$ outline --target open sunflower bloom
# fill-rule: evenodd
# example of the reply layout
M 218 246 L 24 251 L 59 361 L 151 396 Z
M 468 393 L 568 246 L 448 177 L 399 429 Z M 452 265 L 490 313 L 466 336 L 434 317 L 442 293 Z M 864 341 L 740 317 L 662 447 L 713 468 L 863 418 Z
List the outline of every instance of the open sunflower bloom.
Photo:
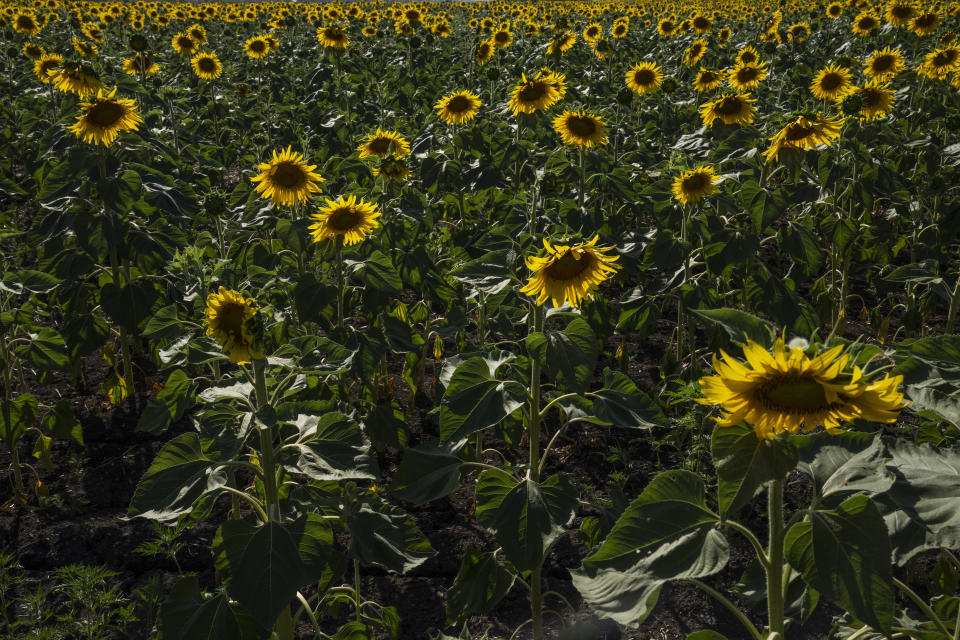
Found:
M 117 137 L 121 131 L 136 130 L 142 121 L 133 99 L 127 99 L 115 98 L 116 88 L 108 92 L 98 91 L 97 97 L 87 102 L 82 102 L 80 106 L 82 112 L 75 123 L 68 129 L 84 142 L 109 146 Z
M 320 193 L 321 190 L 317 183 L 325 179 L 315 172 L 316 165 L 307 165 L 302 153 L 294 152 L 289 147 L 278 154 L 275 149 L 272 161 L 259 164 L 257 168 L 261 171 L 260 175 L 251 178 L 251 182 L 258 183 L 254 190 L 264 198 L 270 198 L 275 205 L 293 205 L 306 202 L 311 193 Z
M 850 357 L 841 345 L 810 357 L 799 347 L 789 348 L 778 338 L 771 353 L 751 340 L 742 348 L 746 363 L 741 363 L 721 350 L 719 359 L 715 354 L 712 362 L 716 374 L 699 380 L 704 397 L 697 400 L 700 404 L 719 405 L 724 413 L 716 421 L 721 426 L 732 426 L 744 421 L 753 426 L 759 438 L 770 439 L 782 433 L 809 432 L 821 425 L 831 434 L 841 433 L 843 424 L 856 419 L 887 423 L 895 421 L 899 412 L 905 405 L 899 388 L 904 376 L 889 376 L 873 381 L 866 381 L 859 366 L 849 367 Z
M 621 266 L 614 264 L 620 256 L 604 254 L 613 247 L 596 247 L 599 236 L 595 236 L 591 241 L 574 245 L 552 245 L 547 239 L 542 240 L 547 253 L 545 257 L 529 256 L 525 259 L 526 265 L 533 274 L 520 292 L 532 296 L 537 296 L 536 305 L 543 305 L 548 299 L 552 299 L 554 307 L 559 309 L 566 301 L 574 308 L 579 308 L 584 300 L 590 298 L 594 290 L 603 282 L 611 277 Z
M 381 215 L 375 204 L 359 199 L 353 194 L 346 198 L 340 196 L 335 200 L 327 198 L 324 207 L 309 217 L 315 222 L 308 228 L 315 243 L 336 236 L 343 236 L 343 245 L 349 246 L 360 242 L 379 226 L 377 219 Z
M 839 138 L 843 122 L 843 118 L 834 117 L 826 118 L 819 115 L 814 116 L 802 115 L 797 116 L 773 136 L 769 138 L 772 142 L 771 147 L 763 153 L 768 162 L 777 161 L 782 150 L 794 150 L 801 151 L 815 148 L 819 145 L 827 145 Z
M 206 300 L 205 321 L 206 335 L 211 336 L 220 344 L 221 348 L 233 363 L 244 364 L 263 357 L 263 351 L 255 346 L 251 320 L 257 315 L 258 307 L 253 299 L 245 296 L 236 291 L 220 287 L 218 292 L 209 294 Z

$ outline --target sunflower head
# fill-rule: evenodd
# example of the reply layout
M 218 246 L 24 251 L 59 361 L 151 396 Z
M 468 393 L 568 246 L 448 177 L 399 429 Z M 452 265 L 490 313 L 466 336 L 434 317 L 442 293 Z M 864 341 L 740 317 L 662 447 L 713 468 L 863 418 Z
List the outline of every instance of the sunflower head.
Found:
M 724 81 L 725 75 L 722 70 L 712 70 L 701 67 L 694 82 L 694 87 L 697 91 L 702 93 L 711 91 L 721 85 Z
M 663 74 L 660 68 L 655 62 L 645 61 L 633 65 L 626 73 L 626 84 L 633 91 L 640 95 L 642 95 L 654 92 L 659 87 L 663 80 Z
M 392 154 L 402 156 L 410 154 L 410 147 L 409 143 L 400 133 L 393 131 L 383 130 L 378 127 L 374 133 L 369 134 L 357 148 L 360 158 L 374 157 L 385 158 Z
M 380 162 L 379 167 L 373 167 L 372 172 L 374 176 L 380 177 L 385 180 L 401 182 L 406 180 L 411 176 L 411 172 L 402 158 L 397 156 L 390 156 Z
M 583 111 L 572 112 L 566 110 L 554 118 L 553 124 L 555 129 L 561 136 L 562 141 L 566 144 L 589 148 L 599 144 L 605 144 L 607 140 L 605 123 L 599 117 Z
M 258 328 L 258 308 L 254 300 L 236 291 L 220 287 L 218 292 L 209 294 L 206 300 L 205 321 L 207 335 L 213 337 L 219 344 L 232 363 L 247 364 L 253 359 L 263 358 L 264 354 Z
M 562 98 L 562 91 L 566 89 L 564 84 L 557 76 L 538 73 L 535 77 L 529 79 L 523 73 L 521 81 L 512 91 L 509 106 L 510 110 L 516 115 L 522 113 L 531 114 L 548 109 Z
M 307 165 L 302 153 L 295 152 L 289 147 L 279 153 L 274 149 L 272 161 L 259 164 L 257 168 L 262 172 L 250 180 L 256 184 L 255 190 L 264 198 L 270 198 L 274 205 L 295 205 L 306 202 L 312 193 L 321 193 L 318 183 L 325 180 L 320 175 L 314 172 L 316 165 Z
M 336 50 L 345 50 L 350 43 L 349 37 L 345 30 L 339 26 L 335 25 L 329 25 L 317 29 L 317 39 L 324 47 Z
M 116 88 L 106 94 L 101 88 L 95 99 L 80 104 L 81 113 L 74 125 L 68 129 L 85 142 L 109 146 L 117 137 L 121 131 L 136 130 L 142 121 L 133 100 L 115 98 Z
M 684 172 L 674 179 L 672 190 L 675 199 L 684 204 L 697 202 L 715 191 L 718 178 L 713 167 L 706 165 L 701 165 L 696 168 Z
M 906 68 L 903 55 L 899 49 L 892 49 L 888 46 L 883 49 L 874 51 L 872 56 L 864 62 L 865 73 L 869 78 L 884 82 L 891 80 Z
M 64 57 L 58 54 L 44 54 L 41 58 L 35 61 L 34 66 L 34 72 L 41 81 L 46 84 L 50 84 L 55 82 L 60 70 L 63 65 Z
M 440 99 L 434 108 L 437 112 L 439 117 L 449 124 L 462 124 L 471 120 L 475 117 L 482 103 L 478 95 L 468 91 L 457 91 Z
M 782 433 L 809 432 L 819 426 L 824 426 L 828 433 L 840 433 L 843 425 L 856 419 L 887 423 L 895 421 L 899 412 L 905 406 L 902 393 L 898 390 L 904 376 L 886 376 L 880 380 L 866 381 L 859 366 L 850 367 L 850 357 L 841 346 L 809 354 L 800 347 L 786 347 L 782 339 L 777 339 L 771 353 L 755 342 L 749 340 L 742 350 L 747 363 L 742 363 L 723 352 L 713 358 L 714 375 L 702 378 L 699 383 L 704 397 L 698 400 L 701 404 L 721 406 L 723 415 L 716 419 L 719 426 L 731 426 L 744 422 L 750 424 L 760 439 L 771 439 Z
M 223 68 L 217 55 L 211 52 L 200 52 L 191 58 L 191 66 L 195 74 L 200 78 L 206 80 L 212 80 L 218 78 L 222 73 Z
M 785 151 L 789 152 L 802 151 L 815 148 L 819 145 L 829 144 L 840 137 L 843 119 L 839 117 L 825 118 L 819 114 L 815 115 L 798 115 L 790 121 L 776 134 L 770 138 L 773 144 L 764 154 L 768 162 L 777 160 L 780 152 Z
M 182 32 L 174 35 L 172 39 L 172 46 L 177 53 L 181 55 L 193 55 L 197 50 L 200 44 L 187 34 Z
M 826 100 L 836 100 L 841 99 L 852 90 L 851 74 L 848 69 L 838 64 L 831 64 L 819 71 L 815 77 L 810 87 L 812 93 L 817 99 Z
M 727 125 L 739 124 L 744 125 L 753 122 L 756 109 L 752 104 L 756 101 L 747 94 L 723 94 L 714 101 L 705 103 L 700 109 L 701 118 L 704 126 L 713 126 L 718 120 Z
M 270 42 L 265 36 L 254 36 L 247 40 L 244 46 L 244 51 L 250 58 L 257 59 L 265 58 L 270 52 L 271 48 Z
M 309 229 L 314 242 L 321 242 L 327 239 L 336 237 L 343 245 L 349 246 L 360 242 L 379 226 L 377 219 L 381 215 L 374 203 L 369 203 L 361 199 L 357 199 L 354 194 L 345 199 L 340 195 L 336 200 L 327 198 L 324 207 L 310 217 L 314 222 Z
M 528 295 L 537 297 L 536 304 L 541 307 L 547 300 L 552 300 L 554 307 L 559 308 L 565 303 L 569 303 L 572 308 L 579 308 L 584 300 L 589 299 L 597 287 L 612 276 L 621 267 L 615 263 L 619 256 L 606 254 L 614 247 L 596 247 L 599 236 L 595 236 L 592 240 L 572 245 L 553 245 L 544 238 L 543 243 L 546 253 L 544 257 L 528 256 L 525 260 L 526 265 L 533 274 L 520 292 Z
M 492 58 L 495 48 L 494 44 L 489 40 L 485 40 L 478 45 L 475 56 L 478 64 L 483 65 L 487 63 Z

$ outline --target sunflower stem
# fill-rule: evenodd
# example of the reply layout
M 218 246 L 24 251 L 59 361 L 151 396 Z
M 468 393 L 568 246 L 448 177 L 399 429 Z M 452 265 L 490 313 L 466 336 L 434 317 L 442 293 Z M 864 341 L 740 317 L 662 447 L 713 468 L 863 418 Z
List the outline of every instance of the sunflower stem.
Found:
M 2 359 L 0 372 L 3 377 L 3 396 L 0 400 L 2 407 L 2 415 L 5 425 L 12 425 L 11 411 L 12 399 L 12 384 L 10 372 L 10 360 L 6 340 L 0 338 L 0 355 Z M 13 429 L 8 426 L 8 432 L 3 434 L 11 453 L 11 466 L 13 477 L 13 483 L 14 495 L 18 500 L 25 501 L 25 494 L 20 460 L 16 440 L 13 436 Z
M 783 504 L 783 479 L 778 479 L 770 482 L 768 489 L 768 502 L 769 540 L 767 554 L 768 565 L 766 573 L 767 579 L 768 621 L 770 634 L 778 633 L 782 636 L 785 632 L 783 574 L 784 564 L 784 527 Z
M 343 268 L 342 255 L 343 235 L 334 235 L 336 272 L 337 280 L 337 327 L 342 329 L 344 322 L 344 294 L 345 284 Z
M 538 482 L 540 474 L 540 377 L 541 373 L 539 361 L 534 356 L 531 360 L 531 376 L 529 394 L 528 435 L 529 443 L 529 466 L 527 474 L 529 479 L 534 482 Z M 530 578 L 531 615 L 533 628 L 533 640 L 543 640 L 543 620 L 541 584 L 542 560 L 541 564 L 534 569 Z M 533 332 L 542 332 L 544 323 L 544 312 L 543 307 L 532 302 L 533 310 Z
M 264 486 L 266 514 L 269 521 L 280 521 L 280 515 L 278 491 L 276 482 L 277 476 L 274 455 L 273 432 L 271 427 L 261 424 L 259 428 L 262 457 L 263 482 Z M 269 400 L 267 392 L 265 375 L 266 359 L 257 357 L 253 362 L 256 400 L 259 412 L 269 405 Z
M 583 212 L 585 196 L 584 192 L 585 188 L 585 154 L 584 149 L 581 145 L 579 148 L 579 175 L 578 198 L 578 208 L 581 213 Z

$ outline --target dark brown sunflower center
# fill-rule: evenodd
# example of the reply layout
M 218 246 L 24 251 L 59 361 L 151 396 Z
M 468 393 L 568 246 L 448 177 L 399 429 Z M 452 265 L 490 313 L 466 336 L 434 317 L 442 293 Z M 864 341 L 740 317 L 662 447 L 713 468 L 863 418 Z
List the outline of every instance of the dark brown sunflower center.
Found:
M 208 57 L 204 57 L 197 60 L 197 65 L 200 70 L 207 73 L 211 73 L 215 72 L 217 67 L 216 62 L 213 58 Z
M 801 36 L 807 34 L 807 28 L 803 25 L 796 25 L 791 28 L 791 33 L 795 36 Z
M 797 123 L 793 123 L 787 126 L 785 137 L 786 141 L 797 141 L 806 139 L 814 133 L 814 128 Z
M 447 102 L 446 109 L 449 113 L 460 114 L 470 111 L 473 107 L 473 101 L 463 95 L 459 95 L 452 98 Z
M 588 38 L 595 38 L 600 34 L 600 29 L 596 27 L 591 27 L 587 29 L 585 36 Z
M 530 104 L 535 103 L 542 99 L 547 94 L 548 86 L 546 83 L 538 81 L 532 81 L 525 84 L 518 94 L 518 100 L 523 103 Z
M 708 177 L 701 173 L 696 173 L 683 179 L 681 183 L 681 188 L 684 193 L 698 193 L 706 187 L 708 182 Z
M 284 161 L 277 164 L 274 170 L 271 178 L 273 182 L 284 188 L 298 188 L 306 182 L 306 176 L 303 170 L 298 164 L 288 161 Z
M 872 87 L 865 87 L 860 90 L 859 94 L 866 108 L 874 108 L 882 105 L 884 101 L 884 94 L 876 88 Z
M 255 40 L 250 43 L 250 50 L 255 53 L 263 53 L 267 47 L 265 42 L 261 40 Z
M 48 74 L 59 67 L 61 63 L 58 59 L 49 59 L 41 62 L 41 73 Z
M 688 56 L 691 58 L 695 58 L 699 56 L 702 50 L 699 45 L 691 46 L 688 52 Z
M 334 210 L 329 216 L 327 225 L 338 232 L 344 232 L 352 230 L 360 222 L 361 218 L 360 214 L 354 208 L 345 207 Z
M 914 23 L 916 27 L 925 29 L 926 28 L 930 28 L 936 25 L 938 21 L 938 16 L 935 14 L 925 14 L 916 18 Z
M 876 57 L 873 59 L 871 67 L 874 72 L 886 72 L 893 68 L 895 64 L 895 56 L 889 54 L 885 54 Z
M 913 8 L 909 5 L 894 5 L 891 9 L 891 14 L 896 18 L 903 20 L 908 18 L 913 15 Z
M 737 70 L 736 76 L 738 83 L 746 83 L 754 81 L 759 76 L 759 70 L 755 67 L 744 67 Z
M 740 98 L 733 96 L 729 96 L 720 100 L 714 108 L 715 112 L 721 115 L 728 116 L 734 116 L 739 114 L 743 109 L 743 103 Z
M 624 25 L 620 24 L 614 27 L 614 34 L 619 35 L 624 35 L 627 31 L 627 27 Z
M 567 129 L 575 136 L 579 138 L 591 138 L 597 131 L 597 124 L 594 118 L 577 116 L 568 116 L 566 123 Z
M 740 56 L 740 61 L 745 64 L 751 64 L 757 60 L 756 56 L 752 52 L 748 51 L 743 51 Z
M 368 143 L 368 150 L 375 155 L 384 156 L 388 154 L 393 144 L 393 139 L 386 137 L 376 137 Z
M 339 42 L 345 39 L 345 33 L 340 29 L 336 27 L 330 27 L 325 30 L 324 34 L 327 39 L 334 42 Z
M 233 303 L 226 303 L 217 309 L 216 320 L 217 328 L 236 340 L 242 340 L 244 316 L 244 306 Z
M 635 71 L 634 76 L 634 82 L 640 86 L 647 86 L 653 84 L 655 81 L 655 73 L 650 69 L 645 68 Z
M 700 84 L 710 84 L 716 82 L 719 78 L 718 74 L 712 71 L 705 71 L 700 73 L 699 80 Z
M 693 23 L 694 28 L 701 29 L 708 29 L 711 25 L 711 21 L 703 16 L 699 16 L 693 19 Z
M 660 27 L 662 31 L 668 32 L 672 31 L 674 29 L 674 25 L 673 23 L 669 21 L 665 21 L 660 24 Z
M 952 49 L 947 49 L 936 53 L 932 59 L 932 65 L 936 67 L 947 66 L 952 65 L 960 55 L 960 50 Z
M 798 375 L 781 375 L 766 382 L 758 390 L 758 398 L 766 409 L 791 414 L 812 414 L 828 410 L 841 403 L 828 403 L 823 385 L 811 378 Z
M 839 16 L 842 11 L 842 7 L 838 5 L 830 5 L 828 8 L 828 14 L 834 17 Z
M 878 23 L 872 16 L 867 16 L 860 19 L 857 24 L 861 30 L 868 30 L 872 29 L 876 27 Z
M 31 30 L 35 28 L 35 23 L 31 17 L 27 16 L 18 16 L 17 21 L 17 25 L 20 29 L 25 30 Z
M 843 86 L 845 80 L 843 75 L 837 73 L 831 72 L 824 75 L 823 76 L 820 81 L 820 87 L 823 91 L 830 92 L 835 91 Z
M 193 41 L 188 37 L 183 36 L 183 37 L 178 38 L 178 46 L 182 49 L 193 49 Z
M 99 102 L 90 109 L 87 114 L 88 121 L 97 126 L 105 128 L 115 125 L 124 116 L 124 109 L 122 105 L 114 102 Z
M 510 41 L 510 34 L 504 31 L 500 31 L 495 34 L 494 38 L 497 42 L 502 44 Z
M 571 251 L 567 251 L 564 255 L 555 261 L 549 266 L 545 270 L 547 276 L 556 281 L 563 281 L 573 279 L 581 275 L 590 266 L 590 261 L 585 254 L 580 259 Z

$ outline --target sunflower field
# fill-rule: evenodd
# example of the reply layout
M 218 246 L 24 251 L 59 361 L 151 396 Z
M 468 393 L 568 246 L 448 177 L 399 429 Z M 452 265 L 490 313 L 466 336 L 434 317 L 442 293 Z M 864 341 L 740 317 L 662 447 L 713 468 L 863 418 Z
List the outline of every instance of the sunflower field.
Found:
M 699 0 L 395 2 L 212 2 L 0 0 L 0 390 L 0 639 L 647 640 L 959 640 L 960 628 L 960 3 L 955 0 Z

